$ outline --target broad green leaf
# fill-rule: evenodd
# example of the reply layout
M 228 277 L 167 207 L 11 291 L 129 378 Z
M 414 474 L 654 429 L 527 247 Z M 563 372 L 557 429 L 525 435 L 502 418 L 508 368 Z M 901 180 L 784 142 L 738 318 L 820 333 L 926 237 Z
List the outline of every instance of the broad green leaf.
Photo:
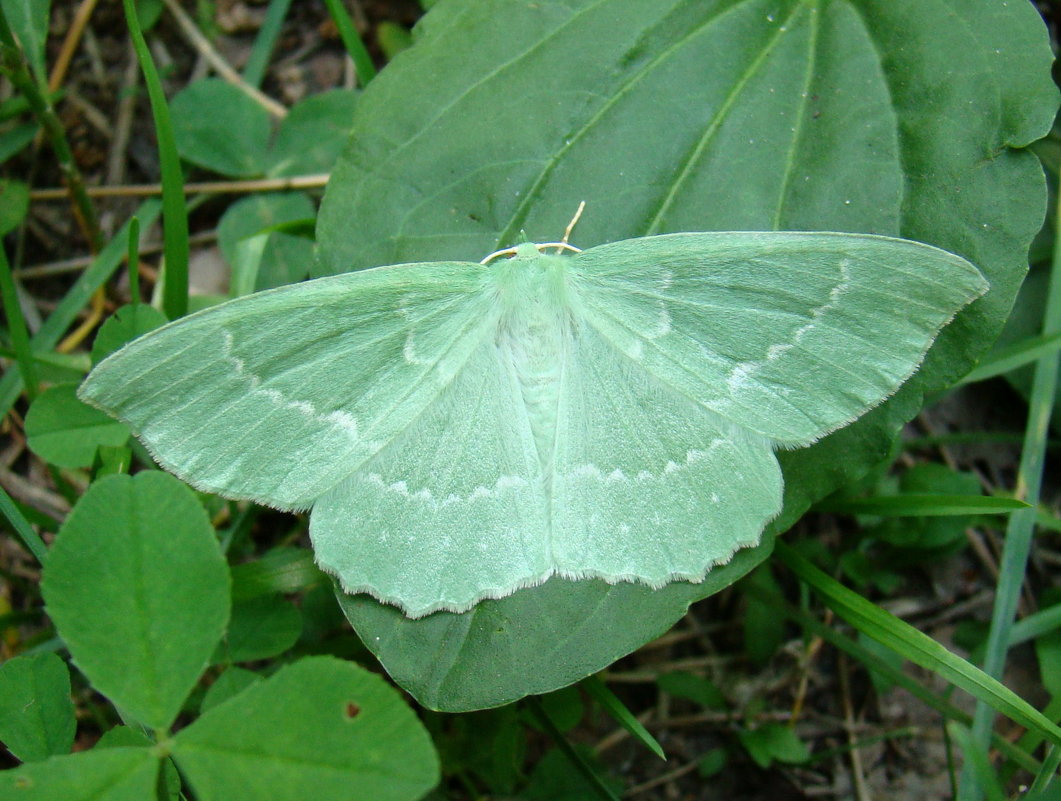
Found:
M 231 84 L 217 78 L 206 78 L 191 84 L 175 95 L 170 102 L 173 131 L 179 153 L 183 159 L 226 176 L 239 177 L 253 177 L 263 174 L 267 165 L 267 151 L 271 128 L 268 112 L 245 93 Z
M 218 243 L 225 258 L 234 270 L 238 260 L 238 243 L 276 224 L 314 217 L 315 207 L 304 194 L 291 192 L 252 195 L 233 204 L 225 211 L 218 226 Z M 273 231 L 261 257 L 255 289 L 264 289 L 295 282 L 305 278 L 312 260 L 313 243 L 305 238 Z
M 40 129 L 36 123 L 25 123 L 0 131 L 0 163 L 5 162 L 31 143 Z
M 676 580 L 700 582 L 711 569 L 758 542 L 764 526 L 780 512 L 783 483 L 774 450 L 808 444 L 865 413 L 911 376 L 940 327 L 987 288 L 977 269 L 958 257 L 911 241 L 836 233 L 737 233 L 668 234 L 612 243 L 567 256 L 545 253 L 549 246 L 525 243 L 494 264 L 435 262 L 355 272 L 237 299 L 153 332 L 99 364 L 83 385 L 80 397 L 128 422 L 162 464 L 201 489 L 290 509 L 313 507 L 310 530 L 317 562 L 351 593 L 367 592 L 417 618 L 436 611 L 464 612 L 485 598 L 500 598 L 553 576 L 641 582 L 657 588 Z
M 543 694 L 582 679 L 662 634 L 686 613 L 690 604 L 730 585 L 769 555 L 774 541 L 769 530 L 758 547 L 738 552 L 730 563 L 713 569 L 702 584 L 677 583 L 660 591 L 629 582 L 611 586 L 601 581 L 570 581 L 554 578 L 539 587 L 518 592 L 507 598 L 482 602 L 468 614 L 437 613 L 415 621 L 405 617 L 397 608 L 379 603 L 364 595 L 336 594 L 342 609 L 367 647 L 376 655 L 391 676 L 424 706 L 452 713 L 503 705 L 529 694 Z
M 329 172 L 333 167 L 349 134 L 352 118 L 358 95 L 351 90 L 337 89 L 309 96 L 295 105 L 279 127 L 268 158 L 270 165 L 267 171 L 270 176 L 280 177 Z
M 6 179 L 0 179 L 0 236 L 4 235 L 16 228 L 23 220 L 28 210 L 29 200 L 29 187 L 21 181 Z
M 585 713 L 585 707 L 578 686 L 572 685 L 538 697 L 541 708 L 561 733 L 567 733 L 581 722 Z M 587 680 L 594 678 L 589 676 Z
M 137 303 L 122 306 L 103 323 L 96 335 L 92 348 L 92 363 L 96 364 L 129 342 L 165 324 L 167 320 L 161 312 L 149 304 Z
M 157 22 L 161 15 L 163 4 L 162 0 L 136 0 L 136 8 L 142 30 L 147 31 L 151 30 Z
M 150 748 L 156 744 L 141 731 L 128 726 L 121 725 L 114 727 L 103 733 L 94 748 L 99 749 L 133 747 Z M 162 764 L 161 789 L 164 794 L 161 798 L 167 798 L 171 801 L 178 801 L 181 797 L 181 780 L 172 759 L 166 758 Z M 153 796 L 151 801 L 159 801 Z
M 154 798 L 159 765 L 159 759 L 146 748 L 117 747 L 88 750 L 69 755 L 51 757 L 46 761 L 29 764 L 16 769 L 0 772 L 0 797 L 10 801 L 146 801 Z
M 498 795 L 507 796 L 512 794 L 523 772 L 528 740 L 524 717 L 514 704 L 502 707 L 458 716 L 447 716 L 431 719 L 434 738 L 439 745 L 441 761 L 448 773 L 469 775 Z
M 807 761 L 810 755 L 806 745 L 790 727 L 776 723 L 766 723 L 758 728 L 738 732 L 739 740 L 753 760 L 762 768 L 769 768 L 774 761 L 790 764 L 799 764 Z
M 55 654 L 42 653 L 33 655 L 13 657 L 0 665 L 0 739 L 11 753 L 22 762 L 35 762 L 51 756 L 68 753 L 72 745 L 76 727 L 73 705 L 70 698 L 70 677 L 66 664 Z
M 71 511 L 50 550 L 44 573 L 42 589 L 48 612 L 77 665 L 97 690 L 138 721 L 161 730 L 171 725 L 187 695 L 202 673 L 225 627 L 229 613 L 229 574 L 205 512 L 193 492 L 179 481 L 159 471 L 146 471 L 134 476 L 108 476 L 94 483 Z
M 200 712 L 205 713 L 214 707 L 234 697 L 249 687 L 262 681 L 262 676 L 250 670 L 236 666 L 230 666 L 212 683 L 204 696 L 200 708 Z
M 378 43 L 388 61 L 392 60 L 396 55 L 412 45 L 412 37 L 408 29 L 394 22 L 384 20 L 378 24 L 376 34 Z
M 722 710 L 728 706 L 723 695 L 717 686 L 706 678 L 682 671 L 661 674 L 656 682 L 660 690 L 674 696 L 691 700 L 709 709 Z
M 231 617 L 224 641 L 220 644 L 214 661 L 243 662 L 270 658 L 285 652 L 298 640 L 302 629 L 302 619 L 297 609 L 287 600 L 277 594 L 269 594 L 233 603 Z
M 528 783 L 519 796 L 531 801 L 585 801 L 602 798 L 599 789 L 586 778 L 560 749 L 555 748 L 548 751 L 535 766 Z M 603 783 L 617 798 L 624 788 L 621 779 L 606 774 L 604 766 L 590 748 L 580 745 L 575 747 L 583 760 L 600 776 Z
M 174 737 L 172 753 L 182 773 L 187 776 L 199 801 L 228 801 L 235 798 L 252 798 L 258 801 L 300 801 L 306 798 L 362 798 L 377 801 L 417 801 L 438 781 L 438 761 L 426 731 L 398 694 L 379 677 L 355 665 L 326 657 L 314 657 L 301 660 L 210 710 Z
M 361 94 L 347 149 L 332 175 L 319 222 L 320 275 L 405 260 L 472 257 L 515 242 L 521 228 L 532 238 L 557 238 L 580 199 L 590 202 L 571 239 L 581 247 L 655 231 L 764 228 L 894 232 L 942 246 L 971 258 L 986 273 L 993 290 L 945 331 L 919 375 L 884 406 L 808 449 L 778 454 L 786 476 L 785 509 L 771 528 L 782 532 L 810 505 L 883 458 L 899 426 L 919 410 L 922 393 L 966 372 L 997 334 L 1024 272 L 1027 246 L 1042 220 L 1045 196 L 1041 166 L 1022 147 L 1048 131 L 1058 102 L 1045 30 L 1031 4 L 983 0 L 953 6 L 940 0 L 894 1 L 616 0 L 526 3 L 509 0 L 489 4 L 439 3 L 417 28 L 415 42 Z M 367 643 L 390 640 L 389 616 L 381 613 L 379 630 L 362 621 L 358 630 Z M 616 613 L 614 627 L 597 632 L 601 641 L 616 638 L 627 617 Z M 465 654 L 488 649 L 489 628 L 480 643 L 463 642 Z M 561 649 L 559 661 L 578 657 L 545 638 L 537 648 Z M 653 630 L 672 623 L 662 612 Z M 473 668 L 450 663 L 447 671 Z
M 312 553 L 306 549 L 284 547 L 271 550 L 255 561 L 234 565 L 231 570 L 233 600 L 239 601 L 271 593 L 290 593 L 302 590 L 311 585 L 327 580 L 313 562 Z
M 1053 697 L 1061 697 L 1061 631 L 1055 631 L 1035 639 L 1035 651 L 1039 666 L 1042 685 Z
M 699 758 L 697 771 L 699 776 L 705 779 L 713 777 L 722 771 L 728 762 L 728 755 L 726 749 L 722 748 L 713 748 Z
M 50 0 L 0 0 L 6 21 L 21 46 L 38 84 L 42 87 L 46 85 L 48 77 L 45 61 L 45 44 L 48 35 Z
M 128 440 L 130 433 L 128 427 L 78 399 L 76 384 L 62 384 L 51 387 L 40 394 L 32 404 L 26 418 L 27 441 L 31 450 L 47 462 L 62 467 L 86 467 L 92 464 L 98 446 L 120 446 Z
M 739 587 L 746 589 L 751 585 L 757 592 L 747 593 L 743 624 L 745 650 L 752 663 L 758 666 L 764 666 L 783 644 L 785 624 L 783 618 L 777 615 L 774 604 L 769 600 L 780 596 L 780 590 L 768 565 L 761 565 L 744 578 Z

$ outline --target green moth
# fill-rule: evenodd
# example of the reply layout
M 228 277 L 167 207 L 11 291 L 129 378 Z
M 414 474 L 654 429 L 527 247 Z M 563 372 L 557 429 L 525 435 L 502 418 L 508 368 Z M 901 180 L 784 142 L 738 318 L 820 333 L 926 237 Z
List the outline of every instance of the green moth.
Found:
M 462 611 L 557 575 L 662 585 L 675 580 L 698 581 L 738 549 L 753 545 L 781 507 L 783 482 L 774 450 L 804 446 L 852 421 L 890 395 L 915 371 L 940 328 L 988 287 L 977 268 L 955 255 L 915 242 L 853 233 L 676 233 L 615 242 L 579 252 L 564 243 L 518 245 L 488 263 L 438 262 L 379 267 L 261 292 L 189 316 L 139 338 L 99 364 L 80 388 L 80 398 L 127 422 L 162 465 L 201 490 L 290 510 L 312 508 L 310 532 L 317 560 L 349 592 L 367 592 L 416 618 L 438 610 Z

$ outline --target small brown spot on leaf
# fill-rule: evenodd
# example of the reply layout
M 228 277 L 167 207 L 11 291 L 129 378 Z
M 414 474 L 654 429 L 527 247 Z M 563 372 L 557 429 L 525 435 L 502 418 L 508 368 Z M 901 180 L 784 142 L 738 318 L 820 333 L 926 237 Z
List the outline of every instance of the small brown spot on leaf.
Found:
M 348 702 L 345 710 L 347 718 L 352 719 L 358 716 L 361 710 L 359 705 L 353 702 Z

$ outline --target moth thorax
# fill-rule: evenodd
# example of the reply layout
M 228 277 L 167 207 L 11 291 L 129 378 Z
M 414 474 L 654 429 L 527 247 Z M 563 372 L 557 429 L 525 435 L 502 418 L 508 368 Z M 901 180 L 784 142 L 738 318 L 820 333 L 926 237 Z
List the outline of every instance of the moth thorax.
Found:
M 563 368 L 569 357 L 574 325 L 561 264 L 549 264 L 560 259 L 551 259 L 538 262 L 528 260 L 521 264 L 522 272 L 505 276 L 512 282 L 501 288 L 506 302 L 501 318 L 498 343 L 503 361 L 507 361 L 519 384 L 542 466 L 545 470 L 553 461 L 553 445 L 556 435 L 556 414 Z

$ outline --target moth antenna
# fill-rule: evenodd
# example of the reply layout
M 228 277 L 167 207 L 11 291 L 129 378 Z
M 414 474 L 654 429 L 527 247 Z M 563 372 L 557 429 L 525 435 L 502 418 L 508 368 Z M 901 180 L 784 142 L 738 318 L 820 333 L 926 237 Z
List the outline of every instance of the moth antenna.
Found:
M 506 255 L 513 255 L 517 252 L 517 247 L 510 247 L 496 251 L 483 258 L 480 262 L 481 265 L 486 265 L 495 258 Z
M 580 218 L 587 203 L 583 200 L 580 203 L 573 217 L 565 229 L 561 242 L 566 245 L 573 230 Z M 557 253 L 562 252 L 563 248 L 558 248 Z
M 581 251 L 583 250 L 566 242 L 560 241 L 562 242 L 554 242 L 540 243 L 535 245 L 539 252 L 543 252 L 548 248 L 556 248 L 557 255 L 565 250 L 577 253 L 583 252 Z

